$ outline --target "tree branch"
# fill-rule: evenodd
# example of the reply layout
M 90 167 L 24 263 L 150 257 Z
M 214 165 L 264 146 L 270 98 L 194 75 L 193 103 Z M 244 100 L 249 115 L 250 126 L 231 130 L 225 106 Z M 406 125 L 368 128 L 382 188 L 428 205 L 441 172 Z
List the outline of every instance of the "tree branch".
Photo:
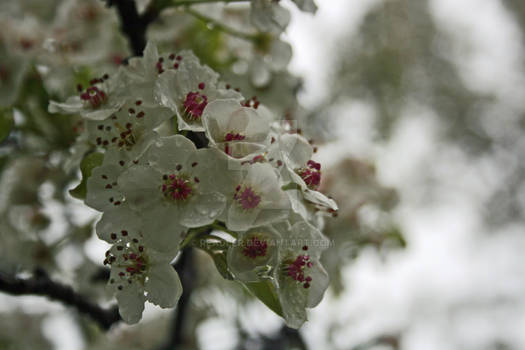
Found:
M 176 308 L 174 311 L 174 317 L 172 323 L 172 328 L 169 336 L 165 344 L 160 347 L 159 350 L 171 350 L 178 349 L 185 344 L 184 335 L 184 331 L 185 319 L 188 313 L 190 306 L 189 301 L 194 288 L 195 270 L 193 259 L 194 252 L 192 248 L 188 248 L 183 251 L 179 261 L 174 266 L 179 274 L 183 287 L 183 291 Z
M 134 56 L 141 56 L 146 44 L 146 33 L 147 25 L 155 18 L 150 18 L 146 21 L 143 17 L 138 14 L 137 8 L 134 0 L 107 0 L 108 7 L 113 5 L 116 7 L 120 20 L 122 33 L 123 32 L 127 37 Z
M 37 270 L 33 277 L 23 279 L 0 272 L 0 291 L 13 295 L 37 295 L 46 297 L 52 300 L 59 301 L 66 305 L 76 308 L 79 312 L 89 316 L 93 320 L 98 323 L 101 328 L 105 330 L 109 329 L 114 324 L 121 320 L 117 306 L 106 309 L 99 306 L 89 301 L 83 296 L 74 291 L 71 287 L 52 280 L 49 277 L 43 270 Z

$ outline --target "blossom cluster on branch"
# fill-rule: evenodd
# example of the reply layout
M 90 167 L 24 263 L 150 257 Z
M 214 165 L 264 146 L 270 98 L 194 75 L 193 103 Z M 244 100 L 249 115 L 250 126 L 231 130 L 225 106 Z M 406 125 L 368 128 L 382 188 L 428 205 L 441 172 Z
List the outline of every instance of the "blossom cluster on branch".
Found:
M 217 265 L 223 275 L 243 283 L 257 295 L 263 290 L 261 300 L 282 316 L 291 327 L 299 327 L 306 319 L 306 309 L 318 304 L 328 284 L 328 277 L 318 258 L 329 243 L 320 231 L 323 215 L 331 215 L 338 209 L 334 201 L 317 191 L 321 178 L 321 165 L 312 160 L 313 146 L 287 121 L 281 120 L 255 97 L 248 99 L 221 80 L 218 74 L 203 64 L 189 51 L 160 54 L 154 43 L 149 42 L 142 57 L 133 58 L 118 70 L 91 80 L 89 86 L 78 86 L 78 94 L 62 102 L 50 101 L 49 112 L 80 114 L 85 120 L 85 128 L 79 140 L 92 144 L 96 151 L 84 157 L 92 160 L 86 182 L 85 204 L 104 213 L 96 228 L 97 235 L 112 245 L 106 254 L 105 264 L 112 268 L 108 286 L 116 293 L 121 315 L 127 323 L 140 321 L 145 300 L 163 307 L 174 307 L 183 290 L 180 281 L 170 263 L 186 245 L 192 244 L 224 259 L 225 264 Z

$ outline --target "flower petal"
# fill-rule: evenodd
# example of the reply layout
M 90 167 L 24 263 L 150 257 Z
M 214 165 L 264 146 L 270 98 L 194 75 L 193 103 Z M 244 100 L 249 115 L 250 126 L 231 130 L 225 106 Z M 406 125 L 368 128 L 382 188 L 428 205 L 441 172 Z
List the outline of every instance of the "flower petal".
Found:
M 134 324 L 140 321 L 144 308 L 145 297 L 143 291 L 137 284 L 133 283 L 134 284 L 123 285 L 121 290 L 116 293 L 116 297 L 118 302 L 119 312 L 122 318 L 126 323 L 130 324 Z
M 148 278 L 144 287 L 147 294 L 146 298 L 150 302 L 163 308 L 175 307 L 182 293 L 182 285 L 179 276 L 173 267 L 169 264 L 160 264 L 152 266 L 148 272 Z
M 211 224 L 222 212 L 225 206 L 226 202 L 225 196 L 217 192 L 212 192 L 210 193 L 204 193 L 199 195 L 183 206 L 181 206 L 180 223 L 185 226 L 190 227 L 197 227 Z

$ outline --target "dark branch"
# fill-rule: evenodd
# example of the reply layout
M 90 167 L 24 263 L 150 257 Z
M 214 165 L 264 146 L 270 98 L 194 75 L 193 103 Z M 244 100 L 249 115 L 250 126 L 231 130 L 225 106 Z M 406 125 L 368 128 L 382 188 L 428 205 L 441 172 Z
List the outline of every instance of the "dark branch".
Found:
M 110 328 L 113 324 L 121 320 L 117 306 L 105 309 L 89 301 L 83 296 L 74 291 L 71 287 L 52 280 L 49 277 L 43 270 L 37 270 L 33 277 L 23 279 L 0 272 L 0 291 L 13 295 L 37 295 L 46 297 L 52 300 L 59 301 L 66 305 L 76 308 L 79 312 L 89 316 L 102 328 L 106 330 Z
M 115 6 L 119 15 L 122 31 L 127 37 L 134 56 L 141 56 L 146 44 L 146 33 L 147 25 L 155 18 L 150 18 L 146 19 L 138 14 L 137 8 L 134 0 L 108 0 L 108 6 Z
M 162 9 L 168 6 L 170 2 L 162 0 L 153 0 L 142 15 L 139 15 L 136 5 L 135 0 L 106 0 L 108 7 L 115 6 L 117 10 L 120 20 L 122 32 L 127 36 L 133 55 L 134 56 L 141 56 L 146 45 L 146 32 L 148 25 L 154 21 L 158 16 Z
M 185 344 L 184 331 L 185 319 L 189 311 L 190 306 L 189 301 L 194 288 L 195 272 L 193 257 L 194 253 L 191 248 L 188 248 L 183 251 L 179 260 L 174 266 L 179 274 L 183 287 L 183 292 L 176 308 L 169 337 L 164 345 L 162 345 L 158 350 L 171 350 L 178 349 Z

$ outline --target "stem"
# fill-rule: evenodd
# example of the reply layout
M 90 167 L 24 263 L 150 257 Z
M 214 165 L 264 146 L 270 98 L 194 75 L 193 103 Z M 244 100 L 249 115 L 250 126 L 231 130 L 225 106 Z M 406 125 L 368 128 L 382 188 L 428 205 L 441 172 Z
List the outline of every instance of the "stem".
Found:
M 225 25 L 192 9 L 186 7 L 185 12 L 193 16 L 197 19 L 204 22 L 206 24 L 212 25 L 214 29 L 220 30 L 227 34 L 252 42 L 257 39 L 257 36 L 252 34 L 247 34 L 245 33 Z
M 209 233 L 210 231 L 209 227 L 205 226 L 200 228 L 190 229 L 187 234 L 184 240 L 183 240 L 179 246 L 179 250 L 183 251 L 182 250 L 196 238 L 196 237 L 205 232 Z

